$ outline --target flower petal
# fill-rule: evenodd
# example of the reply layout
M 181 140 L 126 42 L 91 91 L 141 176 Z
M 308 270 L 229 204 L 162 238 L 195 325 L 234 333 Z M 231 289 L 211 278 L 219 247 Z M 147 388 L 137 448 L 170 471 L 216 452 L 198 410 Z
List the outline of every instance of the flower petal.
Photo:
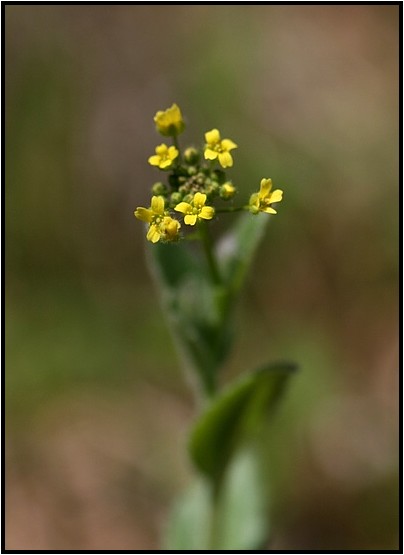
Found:
M 164 217 L 163 225 L 165 234 L 165 238 L 168 240 L 174 240 L 178 239 L 178 235 L 179 229 L 181 226 L 180 222 L 177 220 L 168 216 L 169 217 Z
M 174 160 L 177 156 L 178 158 L 179 152 L 175 146 L 170 146 L 168 150 L 168 156 L 169 156 L 171 160 Z
M 161 159 L 159 155 L 152 155 L 154 156 L 150 156 L 148 160 L 149 164 L 150 164 L 153 166 L 159 166 L 160 162 Z
M 282 199 L 283 195 L 283 191 L 278 189 L 269 194 L 269 199 L 270 203 L 276 202 L 280 202 Z
M 204 206 L 201 210 L 199 214 L 199 216 L 200 218 L 208 220 L 213 218 L 215 211 L 213 207 L 208 206 Z
M 164 117 L 165 112 L 160 110 L 159 112 L 158 110 L 154 117 L 154 121 L 157 123 L 158 122 Z
M 261 198 L 267 196 L 269 193 L 272 187 L 272 180 L 269 178 L 263 178 L 260 183 L 260 188 L 259 195 Z
M 277 211 L 271 207 L 267 207 L 261 210 L 263 211 L 263 212 L 271 214 L 277 214 Z
M 258 193 L 254 193 L 250 196 L 249 205 L 255 205 L 259 206 L 259 197 Z
M 186 225 L 195 225 L 195 224 L 197 220 L 197 215 L 193 214 L 190 214 L 185 216 L 184 221 Z
M 157 226 L 155 225 L 151 225 L 148 230 L 146 238 L 153 243 L 155 243 L 159 241 L 161 234 Z
M 135 211 L 134 213 L 135 217 L 142 221 L 149 223 L 151 222 L 153 215 L 152 210 L 144 208 L 145 207 L 138 207 Z
M 158 215 L 163 215 L 164 211 L 164 203 L 165 205 L 164 198 L 161 196 L 153 196 L 151 202 L 151 208 L 154 213 Z
M 227 152 L 222 152 L 218 154 L 219 162 L 223 168 L 230 167 L 233 165 L 233 160 L 231 154 Z
M 155 148 L 156 155 L 157 154 L 161 156 L 161 155 L 165 155 L 169 149 L 167 145 L 163 143 Z
M 164 160 L 160 160 L 159 167 L 162 169 L 164 169 L 172 165 L 172 160 L 170 159 L 166 159 Z
M 220 140 L 220 133 L 218 129 L 213 129 L 210 131 L 205 133 L 205 137 L 206 143 L 210 144 L 214 144 L 219 142 Z
M 218 152 L 215 151 L 209 148 L 206 148 L 204 152 L 204 155 L 205 159 L 214 160 L 218 157 Z
M 192 212 L 192 206 L 188 203 L 184 202 L 180 202 L 180 203 L 176 205 L 174 209 L 184 214 L 189 214 L 187 213 Z
M 237 148 L 237 144 L 236 144 L 232 141 L 229 139 L 224 139 L 221 141 L 221 145 L 223 149 L 229 151 L 235 148 Z
M 206 194 L 200 192 L 196 192 L 193 198 L 193 203 L 194 207 L 199 209 L 203 207 L 205 204 L 207 196 Z
M 172 106 L 164 111 L 158 111 L 154 118 L 156 125 L 157 130 L 163 135 L 167 136 L 176 135 L 182 132 L 185 126 L 183 121 L 181 112 L 178 106 L 174 103 Z

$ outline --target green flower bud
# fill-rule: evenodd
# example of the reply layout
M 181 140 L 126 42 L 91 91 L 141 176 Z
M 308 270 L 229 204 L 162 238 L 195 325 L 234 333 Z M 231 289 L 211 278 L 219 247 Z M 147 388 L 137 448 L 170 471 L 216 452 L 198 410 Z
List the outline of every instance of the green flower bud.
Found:
M 220 187 L 218 183 L 210 180 L 210 184 L 205 188 L 205 192 L 208 194 L 217 194 L 219 190 L 219 186 Z
M 184 155 L 184 160 L 189 164 L 196 164 L 199 160 L 200 155 L 199 154 L 198 150 L 193 147 L 190 147 L 185 150 Z
M 201 186 L 205 185 L 207 177 L 206 179 L 206 177 L 203 173 L 199 172 L 195 177 L 195 183 Z
M 227 200 L 228 200 L 235 196 L 236 190 L 234 186 L 231 182 L 226 182 L 220 187 L 219 194 L 222 199 Z
M 183 197 L 183 196 L 180 192 L 176 191 L 178 192 L 173 192 L 170 197 L 170 202 L 174 205 L 175 205 L 182 201 Z
M 164 196 L 167 192 L 167 188 L 166 185 L 161 182 L 156 182 L 152 187 L 152 194 L 157 196 L 162 195 Z
M 194 166 L 189 166 L 188 169 L 188 173 L 191 177 L 192 176 L 196 175 L 197 171 L 197 168 Z

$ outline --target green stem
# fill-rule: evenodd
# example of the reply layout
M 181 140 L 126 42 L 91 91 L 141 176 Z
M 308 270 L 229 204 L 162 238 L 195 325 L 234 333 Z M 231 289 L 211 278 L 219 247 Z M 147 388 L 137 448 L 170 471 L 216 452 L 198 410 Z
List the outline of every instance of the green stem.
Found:
M 214 491 L 212 492 L 211 505 L 210 525 L 209 542 L 209 546 L 212 551 L 216 551 L 218 544 L 219 532 L 219 492 L 214 485 Z
M 221 284 L 221 279 L 219 271 L 217 264 L 216 258 L 213 251 L 213 245 L 211 237 L 209 231 L 207 222 L 201 221 L 199 225 L 200 237 L 201 237 L 210 273 L 211 278 L 213 283 L 217 284 Z
M 177 135 L 173 135 L 172 137 L 175 148 L 179 151 L 179 154 L 175 161 L 176 162 L 176 166 L 177 168 L 180 166 L 181 162 L 181 153 L 179 145 L 179 143 Z
M 174 145 L 177 149 L 179 151 L 180 151 L 178 139 L 177 135 L 174 135 L 172 136 Z

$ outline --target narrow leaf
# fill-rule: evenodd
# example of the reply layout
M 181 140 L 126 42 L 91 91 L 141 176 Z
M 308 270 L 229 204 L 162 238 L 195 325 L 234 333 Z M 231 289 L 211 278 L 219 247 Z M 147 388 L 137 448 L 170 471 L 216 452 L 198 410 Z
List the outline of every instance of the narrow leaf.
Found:
M 186 244 L 155 244 L 148 249 L 150 267 L 160 290 L 164 308 L 170 321 L 172 330 L 179 350 L 187 367 L 198 374 L 206 392 L 213 391 L 217 374 L 217 370 L 227 354 L 230 344 L 230 335 L 231 331 L 228 326 L 223 325 L 223 299 L 227 295 L 224 287 L 212 284 L 207 275 L 205 269 Z
M 222 477 L 228 463 L 237 447 L 245 437 L 255 433 L 256 429 L 260 426 L 269 409 L 273 408 L 280 397 L 288 378 L 295 369 L 294 365 L 286 363 L 279 363 L 267 366 L 243 377 L 217 397 L 213 401 L 196 423 L 191 433 L 189 448 L 193 461 L 200 470 L 214 480 L 219 481 Z
M 230 295 L 235 295 L 241 288 L 255 253 L 263 236 L 269 219 L 267 214 L 260 213 L 256 215 L 248 214 L 241 214 L 232 229 L 222 238 L 217 247 L 218 259 L 220 263 L 221 273 L 225 280 Z

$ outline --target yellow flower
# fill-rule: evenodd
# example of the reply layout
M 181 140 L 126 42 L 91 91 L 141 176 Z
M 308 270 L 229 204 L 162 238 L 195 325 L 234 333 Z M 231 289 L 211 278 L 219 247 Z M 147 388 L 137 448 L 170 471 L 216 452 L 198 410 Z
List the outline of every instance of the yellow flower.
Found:
M 172 106 L 164 111 L 158 111 L 155 116 L 154 119 L 156 126 L 158 132 L 165 136 L 174 136 L 179 134 L 184 130 L 185 126 L 180 109 L 175 103 Z
M 220 133 L 216 128 L 210 131 L 205 133 L 205 137 L 206 143 L 204 153 L 205 159 L 214 160 L 218 158 L 220 165 L 224 168 L 233 166 L 233 159 L 229 151 L 238 147 L 231 139 L 221 139 Z
M 177 220 L 168 216 L 166 216 L 163 221 L 164 233 L 164 240 L 169 241 L 173 241 L 178 240 L 179 236 L 179 229 L 181 226 L 180 222 Z
M 150 208 L 138 207 L 134 213 L 135 217 L 149 224 L 147 235 L 147 239 L 152 242 L 155 243 L 162 239 L 168 241 L 176 240 L 178 237 L 178 232 L 180 227 L 180 223 L 166 214 L 165 209 L 165 202 L 163 196 L 153 196 L 151 200 L 151 204 Z
M 171 166 L 173 161 L 179 156 L 179 152 L 174 145 L 169 147 L 164 144 L 160 144 L 162 145 L 157 146 L 155 150 L 156 154 L 148 158 L 148 162 L 153 166 L 157 166 L 161 169 L 167 168 Z
M 272 180 L 269 178 L 262 178 L 260 185 L 260 189 L 258 193 L 253 193 L 250 198 L 249 203 L 249 209 L 251 213 L 256 214 L 259 212 L 264 212 L 272 214 L 277 214 L 276 210 L 270 206 L 273 203 L 282 201 L 283 191 L 278 189 L 271 192 L 272 186 Z
M 214 216 L 214 208 L 209 206 L 205 206 L 207 196 L 203 193 L 197 192 L 192 199 L 191 203 L 184 202 L 180 202 L 175 208 L 175 210 L 184 214 L 185 215 L 184 220 L 185 224 L 190 225 L 195 225 L 198 219 L 202 219 L 209 220 Z

